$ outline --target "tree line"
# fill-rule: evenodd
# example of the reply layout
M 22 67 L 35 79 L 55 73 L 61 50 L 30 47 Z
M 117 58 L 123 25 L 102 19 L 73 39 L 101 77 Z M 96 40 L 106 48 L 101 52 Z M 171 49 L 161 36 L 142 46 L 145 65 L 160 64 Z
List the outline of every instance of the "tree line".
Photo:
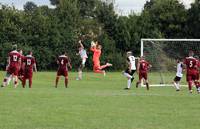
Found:
M 195 0 L 190 9 L 186 9 L 183 4 L 176 0 L 150 0 L 145 3 L 144 8 L 140 14 L 137 14 L 133 12 L 127 16 L 121 16 L 116 13 L 115 10 L 113 1 L 91 0 L 50 0 L 51 4 L 56 8 L 50 8 L 47 6 L 39 6 L 32 2 L 27 2 L 24 6 L 24 10 L 19 10 L 14 7 L 1 4 L 0 13 L 0 69 L 5 69 L 7 54 L 10 51 L 13 44 L 17 44 L 19 49 L 23 49 L 25 53 L 30 50 L 32 50 L 37 60 L 38 70 L 53 70 L 57 69 L 56 58 L 62 51 L 66 51 L 71 58 L 73 67 L 75 68 L 79 62 L 79 57 L 75 56 L 78 48 L 78 40 L 82 39 L 84 45 L 88 51 L 89 57 L 86 67 L 91 71 L 92 65 L 92 53 L 89 52 L 90 42 L 93 40 L 98 40 L 103 47 L 103 53 L 101 58 L 102 63 L 111 62 L 114 64 L 112 70 L 122 70 L 125 66 L 125 57 L 126 51 L 132 50 L 135 56 L 139 56 L 140 50 L 140 38 L 200 38 L 200 25 L 199 27 L 200 19 L 200 4 L 199 0 Z

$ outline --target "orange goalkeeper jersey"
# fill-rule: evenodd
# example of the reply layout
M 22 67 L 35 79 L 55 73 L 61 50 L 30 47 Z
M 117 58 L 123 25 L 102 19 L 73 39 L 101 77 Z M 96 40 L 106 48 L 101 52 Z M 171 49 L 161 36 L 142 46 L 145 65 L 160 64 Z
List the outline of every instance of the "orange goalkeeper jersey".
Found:
M 99 50 L 95 48 L 91 48 L 91 50 L 93 53 L 93 62 L 96 63 L 94 62 L 99 62 L 99 59 L 101 55 L 101 50 Z

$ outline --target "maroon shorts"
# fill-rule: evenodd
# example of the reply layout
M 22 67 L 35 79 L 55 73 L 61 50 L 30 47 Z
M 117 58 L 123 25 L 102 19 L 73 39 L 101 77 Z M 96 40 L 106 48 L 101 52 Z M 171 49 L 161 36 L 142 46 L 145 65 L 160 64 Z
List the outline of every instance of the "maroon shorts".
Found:
M 23 69 L 20 69 L 18 75 L 19 76 L 23 76 L 25 72 L 24 71 Z
M 186 75 L 186 79 L 189 83 L 189 81 L 193 81 L 197 80 L 197 74 L 188 74 Z
M 58 69 L 57 74 L 57 76 L 62 76 L 67 77 L 68 75 L 68 70 L 66 69 Z
M 24 78 L 28 79 L 33 77 L 33 71 L 31 70 L 25 70 L 24 73 Z
M 144 78 L 146 81 L 148 79 L 147 72 L 141 72 L 143 73 L 139 73 L 139 80 L 142 80 Z
M 18 67 L 13 66 L 9 66 L 8 71 L 6 71 L 10 74 L 14 74 L 12 75 L 18 76 L 19 71 Z

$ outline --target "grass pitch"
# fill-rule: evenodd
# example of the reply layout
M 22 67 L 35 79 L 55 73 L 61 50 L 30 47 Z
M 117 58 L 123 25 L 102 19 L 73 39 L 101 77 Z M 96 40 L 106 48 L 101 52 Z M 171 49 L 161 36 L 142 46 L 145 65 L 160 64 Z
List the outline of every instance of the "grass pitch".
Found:
M 143 88 L 135 89 L 135 80 L 130 91 L 122 90 L 126 85 L 126 79 L 119 73 L 109 73 L 105 78 L 101 75 L 90 73 L 84 73 L 84 78 L 81 82 L 75 80 L 76 73 L 69 73 L 70 80 L 68 89 L 64 89 L 64 79 L 60 80 L 59 87 L 56 89 L 54 88 L 55 72 L 42 72 L 34 75 L 33 88 L 31 89 L 22 89 L 20 84 L 16 90 L 11 86 L 0 89 L 0 129 L 200 129 L 200 96 L 194 92 L 193 94 L 189 94 L 187 88 L 182 88 L 182 92 L 175 92 L 174 87 L 150 87 L 150 92 Z M 155 84 L 157 80 L 156 74 L 150 74 L 150 81 Z M 166 78 L 170 81 L 174 78 L 173 74 L 169 74 Z M 0 79 L 3 79 L 4 72 L 0 72 Z

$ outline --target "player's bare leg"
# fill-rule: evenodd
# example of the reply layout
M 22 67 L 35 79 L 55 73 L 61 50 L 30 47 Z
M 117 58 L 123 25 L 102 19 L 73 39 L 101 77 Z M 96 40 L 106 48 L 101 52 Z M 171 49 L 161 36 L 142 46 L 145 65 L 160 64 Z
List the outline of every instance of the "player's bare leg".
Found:
M 101 69 L 101 70 L 107 67 L 111 67 L 113 65 L 109 63 L 106 63 L 106 65 L 103 65 L 98 68 Z
M 141 79 L 139 79 L 139 80 L 136 84 L 136 88 L 138 88 L 141 83 Z
M 32 88 L 32 77 L 30 77 L 29 80 L 29 88 Z
M 122 74 L 128 79 L 127 82 L 127 88 L 125 88 L 125 90 L 129 90 L 131 87 L 132 79 L 133 77 L 129 74 L 123 71 Z
M 19 76 L 18 78 L 22 83 L 23 81 L 23 76 Z
M 145 82 L 147 90 L 149 90 L 149 85 L 148 80 L 145 80 Z
M 188 88 L 190 93 L 192 93 L 192 88 L 193 82 L 192 81 L 188 81 Z
M 78 70 L 78 76 L 77 80 L 82 80 L 82 71 L 84 67 L 84 65 L 82 63 Z
M 17 76 L 13 76 L 14 80 L 14 88 L 17 88 L 18 84 L 18 77 Z
M 68 85 L 68 77 L 66 75 L 65 80 L 65 86 L 67 89 Z
M 22 82 L 22 87 L 25 88 L 26 82 L 26 78 L 24 76 Z
M 82 70 L 79 70 L 78 75 L 78 80 L 82 80 Z
M 105 77 L 106 75 L 106 74 L 105 70 L 102 70 L 98 68 L 94 68 L 93 70 L 95 73 L 99 73 L 104 75 Z
M 174 81 L 174 85 L 176 89 L 176 91 L 180 91 L 180 85 L 178 81 Z
M 59 81 L 59 79 L 60 77 L 58 75 L 56 78 L 55 87 L 56 89 Z
M 4 79 L 3 78 L 3 82 L 1 86 L 2 87 L 6 87 L 9 83 L 12 77 L 13 76 L 7 73 Z

